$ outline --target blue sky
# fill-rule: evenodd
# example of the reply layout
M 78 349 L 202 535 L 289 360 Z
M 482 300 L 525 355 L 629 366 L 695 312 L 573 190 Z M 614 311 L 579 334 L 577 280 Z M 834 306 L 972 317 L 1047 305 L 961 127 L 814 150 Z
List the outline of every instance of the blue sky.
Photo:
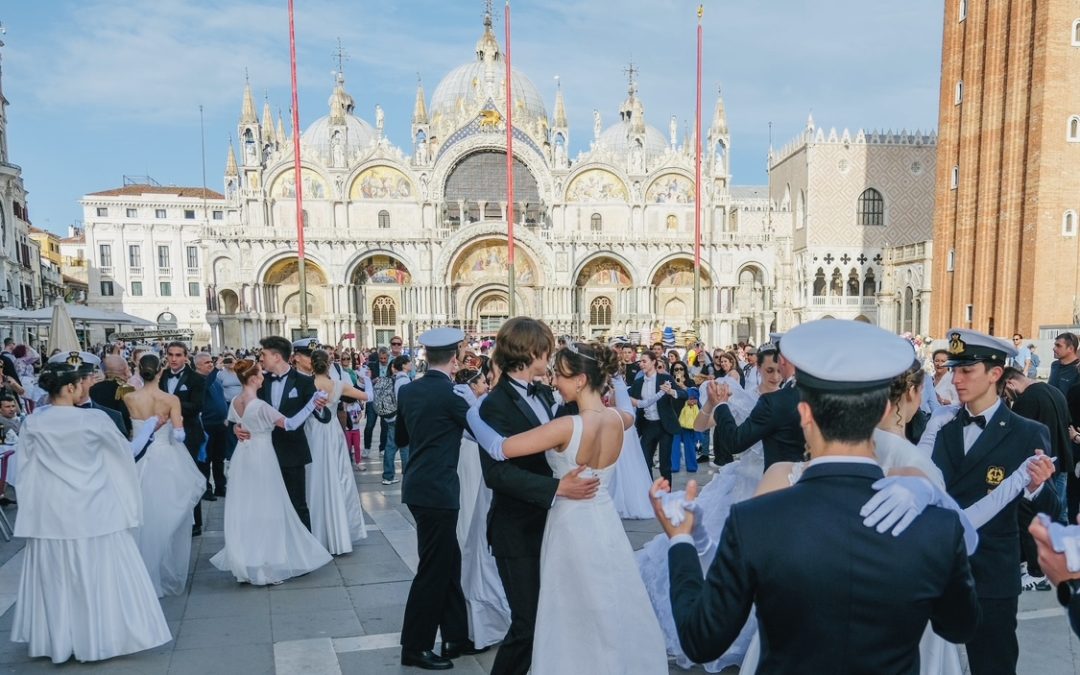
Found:
M 201 185 L 199 104 L 204 106 L 208 187 L 220 190 L 229 134 L 235 136 L 246 67 L 261 111 L 264 93 L 288 118 L 289 84 L 287 0 L 10 0 L 0 11 L 7 32 L 2 53 L 4 94 L 8 99 L 10 161 L 22 166 L 34 225 L 60 232 L 82 216 L 77 201 L 85 193 L 121 186 L 123 175 L 150 175 L 163 184 Z M 863 0 L 768 0 L 705 0 L 705 116 L 711 113 L 717 86 L 722 86 L 732 134 L 732 166 L 735 184 L 764 183 L 769 121 L 773 123 L 774 146 L 782 146 L 804 126 L 809 110 L 822 127 L 931 129 L 936 126 L 943 0 L 867 3 Z M 556 74 L 561 78 L 569 117 L 572 155 L 588 146 L 594 107 L 611 124 L 626 93 L 624 69 L 631 57 L 640 70 L 639 87 L 647 121 L 666 132 L 669 116 L 693 122 L 696 5 L 688 0 L 513 0 L 513 61 L 544 94 L 549 115 L 553 110 Z M 344 69 L 359 115 L 373 123 L 376 103 L 385 109 L 386 132 L 393 143 L 407 147 L 417 72 L 421 73 L 429 99 L 443 74 L 470 59 L 481 28 L 484 3 L 478 0 L 296 0 L 301 127 L 326 114 L 338 37 L 350 56 Z M 503 3 L 495 2 L 496 30 L 501 42 Z

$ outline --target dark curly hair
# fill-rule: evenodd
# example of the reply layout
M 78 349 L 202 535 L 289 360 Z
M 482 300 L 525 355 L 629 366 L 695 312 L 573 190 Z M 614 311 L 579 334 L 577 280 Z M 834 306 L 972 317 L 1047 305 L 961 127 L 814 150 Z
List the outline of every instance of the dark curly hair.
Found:
M 556 352 L 554 362 L 554 369 L 559 376 L 568 377 L 584 374 L 589 387 L 598 391 L 603 391 L 611 377 L 617 373 L 619 368 L 619 357 L 615 350 L 605 345 L 597 343 L 570 343 L 572 344 Z

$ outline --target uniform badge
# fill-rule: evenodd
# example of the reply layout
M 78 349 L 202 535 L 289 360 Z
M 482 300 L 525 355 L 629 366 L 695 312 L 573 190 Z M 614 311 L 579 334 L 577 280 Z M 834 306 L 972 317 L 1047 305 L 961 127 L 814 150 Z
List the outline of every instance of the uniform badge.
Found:
M 987 468 L 986 479 L 986 483 L 994 488 L 1001 483 L 1005 478 L 1005 472 L 1004 467 L 996 466 L 991 466 Z
M 954 333 L 950 334 L 950 339 L 948 348 L 948 352 L 954 355 L 963 353 L 967 346 L 961 338 L 959 333 Z

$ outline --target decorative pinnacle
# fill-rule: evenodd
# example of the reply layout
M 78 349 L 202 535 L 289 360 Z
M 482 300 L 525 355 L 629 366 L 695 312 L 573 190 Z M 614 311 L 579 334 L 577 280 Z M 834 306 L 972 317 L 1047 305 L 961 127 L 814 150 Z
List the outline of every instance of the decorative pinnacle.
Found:
M 338 72 L 343 74 L 343 65 L 345 61 L 349 60 L 349 56 L 347 52 L 343 47 L 340 36 L 337 40 L 337 49 L 331 54 L 336 58 L 338 66 Z

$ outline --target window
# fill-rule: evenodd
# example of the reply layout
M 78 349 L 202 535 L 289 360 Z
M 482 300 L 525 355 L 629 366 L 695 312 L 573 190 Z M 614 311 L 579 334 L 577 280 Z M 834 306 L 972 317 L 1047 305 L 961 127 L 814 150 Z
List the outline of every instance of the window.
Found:
M 1080 142 L 1080 116 L 1075 115 L 1069 118 L 1067 133 L 1067 140 L 1070 142 Z
M 1067 210 L 1063 215 L 1062 226 L 1062 232 L 1063 236 L 1071 237 L 1076 235 L 1077 225 L 1077 215 L 1075 211 L 1071 210 Z
M 100 284 L 101 295 L 108 297 L 114 295 L 114 290 L 113 281 L 103 280 Z
M 126 212 L 126 217 L 131 218 L 136 218 L 138 214 L 137 209 L 133 208 L 127 208 L 125 214 Z
M 958 0 L 958 21 L 964 21 L 966 18 L 967 4 L 967 0 Z
M 141 297 L 143 293 L 142 281 L 132 281 L 130 284 L 130 292 L 131 296 L 136 297 Z
M 1073 22 L 1071 32 L 1071 42 L 1072 46 L 1080 46 L 1080 19 L 1078 19 Z
M 590 220 L 591 226 L 591 232 L 602 232 L 602 216 L 598 213 L 593 213 Z
M 381 210 L 378 214 L 378 227 L 381 229 L 386 229 L 390 228 L 390 216 L 389 212 L 385 210 Z
M 167 269 L 171 267 L 170 262 L 170 253 L 169 246 L 165 245 L 159 245 L 157 249 L 158 267 L 163 269 Z
M 188 270 L 196 270 L 199 266 L 198 246 L 186 246 L 186 262 Z
M 958 104 L 962 103 L 963 97 L 963 81 L 961 80 L 956 83 L 955 90 L 955 96 L 954 103 Z
M 955 257 L 955 249 L 950 249 L 948 253 L 947 260 L 947 266 L 946 271 L 954 271 Z
M 372 320 L 375 325 L 384 326 L 391 326 L 396 325 L 396 304 L 392 298 L 388 296 L 379 296 L 373 301 L 372 310 Z
M 96 207 L 96 215 L 99 217 L 108 217 L 108 209 L 105 207 Z
M 128 248 L 129 261 L 128 262 L 130 268 L 142 268 L 141 246 L 137 244 L 131 244 Z
M 99 244 L 99 266 L 104 269 L 111 269 L 112 265 L 111 254 L 111 244 Z
M 859 196 L 858 209 L 858 214 L 859 224 L 863 226 L 884 226 L 884 201 L 880 192 L 873 188 L 868 188 Z
M 155 218 L 159 219 L 163 219 L 166 218 L 166 210 L 164 209 L 155 209 Z
M 198 297 L 200 294 L 200 286 L 199 282 L 188 282 L 188 295 L 191 297 Z
M 171 282 L 165 281 L 160 281 L 159 284 L 159 295 L 163 297 L 167 297 L 171 296 Z
M 213 210 L 212 213 L 212 219 L 219 221 L 224 219 L 224 212 L 221 210 Z
M 590 305 L 590 323 L 593 327 L 602 326 L 608 326 L 611 324 L 612 312 L 612 304 L 610 298 L 602 296 L 593 300 Z
M 965 321 L 970 324 L 973 320 L 973 305 L 967 304 L 965 310 Z
M 960 171 L 958 166 L 954 166 L 951 171 L 950 188 L 955 190 L 958 186 L 959 180 L 959 173 Z
M 184 219 L 195 219 L 195 210 L 191 209 L 185 209 L 184 212 Z

